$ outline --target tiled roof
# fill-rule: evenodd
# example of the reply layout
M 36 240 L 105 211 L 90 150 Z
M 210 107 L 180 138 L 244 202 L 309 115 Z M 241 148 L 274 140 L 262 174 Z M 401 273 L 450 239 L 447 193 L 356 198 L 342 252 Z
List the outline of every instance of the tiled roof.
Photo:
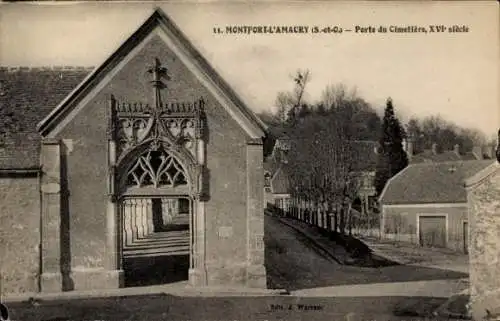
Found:
M 475 161 L 433 162 L 422 163 L 418 164 L 411 164 L 388 181 L 387 185 L 380 198 L 382 204 L 412 204 L 435 203 L 463 203 L 467 201 L 464 181 L 489 165 L 493 163 L 493 160 L 477 160 Z
M 76 67 L 30 68 L 24 67 L 16 68 L 0 67 L 0 127 L 4 133 L 0 139 L 0 169 L 14 169 L 33 168 L 39 165 L 40 136 L 36 129 L 37 124 L 69 94 L 90 72 L 92 68 Z
M 279 163 L 275 161 L 272 157 L 268 156 L 264 161 L 263 163 L 264 171 L 269 172 L 269 173 L 271 176 L 275 173 L 279 166 Z

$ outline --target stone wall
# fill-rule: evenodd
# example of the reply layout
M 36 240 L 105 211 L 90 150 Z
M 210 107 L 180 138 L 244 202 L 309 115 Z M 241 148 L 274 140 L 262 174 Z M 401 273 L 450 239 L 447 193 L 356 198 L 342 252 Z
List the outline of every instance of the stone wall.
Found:
M 0 268 L 1 278 L 0 290 L 2 295 L 38 291 L 39 261 L 40 231 L 40 194 L 38 177 L 0 177 Z
M 500 166 L 497 162 L 490 166 L 466 182 L 468 194 L 470 241 L 469 245 L 471 309 L 474 320 L 483 320 L 488 309 L 491 313 L 500 313 Z

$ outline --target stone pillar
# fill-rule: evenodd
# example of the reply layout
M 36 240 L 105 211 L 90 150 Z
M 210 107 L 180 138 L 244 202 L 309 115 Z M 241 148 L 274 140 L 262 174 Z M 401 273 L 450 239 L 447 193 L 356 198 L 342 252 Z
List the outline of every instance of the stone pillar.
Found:
M 193 249 L 192 256 L 193 254 L 193 266 L 189 271 L 189 283 L 194 286 L 204 286 L 208 285 L 208 281 L 206 263 L 206 248 L 205 225 L 205 197 L 204 192 L 203 169 L 205 165 L 205 142 L 198 136 L 197 145 L 197 151 L 198 165 L 195 177 L 193 179 L 197 180 L 196 185 L 199 187 L 192 207 L 193 213 L 191 214 L 193 225 L 192 230 L 194 234 L 192 247 Z
M 146 204 L 146 210 L 147 230 L 147 234 L 149 235 L 153 233 L 154 233 L 154 224 L 153 217 L 152 204 L 152 200 L 151 198 L 147 198 L 146 200 L 145 198 Z
M 41 148 L 41 165 L 42 169 L 41 186 L 41 203 L 42 207 L 41 216 L 41 268 L 42 272 L 41 277 L 41 292 L 62 292 L 61 251 L 60 245 L 61 235 L 60 227 L 61 223 L 61 150 L 60 141 L 55 139 L 44 139 Z
M 107 115 L 108 121 L 108 146 L 107 150 L 108 158 L 108 195 L 106 217 L 106 243 L 107 255 L 105 263 L 105 268 L 106 272 L 99 276 L 87 276 L 84 278 L 95 278 L 97 283 L 102 284 L 103 287 L 109 287 L 114 288 L 123 286 L 122 253 L 124 236 L 123 233 L 123 221 L 122 210 L 119 205 L 117 195 L 115 188 L 115 173 L 117 157 L 116 144 L 116 135 L 115 126 L 116 122 L 115 107 L 115 100 L 112 95 L 109 102 Z
M 107 269 L 112 270 L 120 269 L 119 250 L 118 238 L 118 234 L 117 230 L 120 221 L 118 217 L 117 204 L 109 199 L 108 201 L 106 217 L 107 215 L 107 229 L 106 233 L 107 241 L 107 252 L 106 265 Z
M 176 215 L 177 217 L 179 209 L 178 208 L 177 199 L 167 198 L 162 198 L 162 213 L 163 223 L 166 224 L 170 224 Z
M 135 222 L 137 230 L 137 239 L 141 239 L 144 237 L 143 222 L 143 213 L 142 202 L 142 198 L 136 198 L 135 201 L 135 206 L 136 204 L 135 211 Z
M 473 320 L 484 320 L 488 311 L 494 315 L 500 315 L 500 165 L 496 162 L 466 181 L 468 205 L 469 251 L 469 260 L 470 300 Z
M 134 243 L 138 238 L 139 236 L 139 230 L 138 225 L 139 227 L 138 220 L 138 203 L 137 199 L 133 198 L 129 199 L 131 210 L 132 224 L 133 236 L 132 238 Z
M 139 206 L 140 226 L 139 231 L 140 229 L 140 238 L 145 238 L 147 235 L 147 226 L 148 228 L 147 221 L 147 200 L 146 198 L 142 198 L 138 200 L 139 202 Z
M 127 199 L 123 201 L 122 206 L 124 225 L 124 246 L 129 246 L 133 244 L 133 219 L 131 201 L 130 199 Z
M 247 145 L 247 165 L 246 169 L 247 181 L 247 265 L 246 287 L 266 288 L 266 270 L 264 264 L 264 209 L 262 206 L 264 180 L 263 165 L 263 151 L 262 140 L 249 142 Z

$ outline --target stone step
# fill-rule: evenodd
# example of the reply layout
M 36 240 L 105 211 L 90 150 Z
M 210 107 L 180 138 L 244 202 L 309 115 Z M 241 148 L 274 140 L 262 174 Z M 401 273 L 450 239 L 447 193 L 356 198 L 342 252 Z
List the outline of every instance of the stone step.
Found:
M 124 258 L 133 257 L 148 257 L 157 256 L 180 255 L 189 255 L 189 245 L 186 246 L 164 247 L 149 249 L 140 249 L 138 250 L 124 249 L 123 254 Z
M 147 243 L 137 244 L 135 243 L 126 247 L 123 248 L 125 249 L 132 249 L 136 250 L 141 249 L 165 248 L 173 247 L 178 246 L 189 246 L 189 240 L 179 240 L 181 241 L 174 242 L 154 243 Z

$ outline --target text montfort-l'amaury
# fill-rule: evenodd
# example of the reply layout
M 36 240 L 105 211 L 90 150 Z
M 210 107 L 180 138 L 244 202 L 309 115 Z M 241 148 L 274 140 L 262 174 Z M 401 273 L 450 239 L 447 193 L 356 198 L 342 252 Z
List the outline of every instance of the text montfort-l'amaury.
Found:
M 381 26 L 364 26 L 356 25 L 353 31 L 356 33 L 446 33 L 465 33 L 469 32 L 469 27 L 465 25 L 453 25 L 449 26 L 436 24 L 436 25 L 421 26 L 413 25 L 393 25 Z

